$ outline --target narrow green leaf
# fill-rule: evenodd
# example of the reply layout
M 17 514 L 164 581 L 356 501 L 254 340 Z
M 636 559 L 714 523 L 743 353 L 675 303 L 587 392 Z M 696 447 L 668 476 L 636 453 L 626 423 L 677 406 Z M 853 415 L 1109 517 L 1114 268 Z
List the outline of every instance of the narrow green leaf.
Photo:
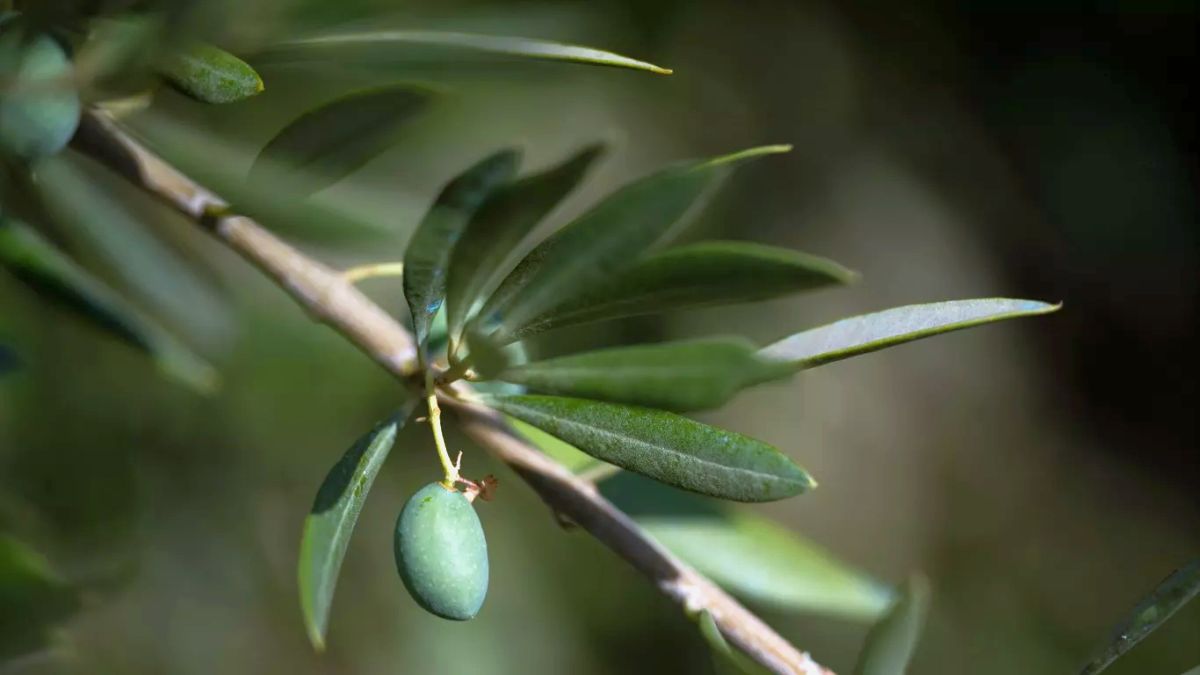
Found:
M 1200 664 L 1190 669 L 1181 675 L 1200 675 Z
M 736 433 L 715 428 L 665 411 L 562 397 L 519 395 L 486 398 L 487 404 L 506 414 L 532 424 L 599 459 L 674 486 L 720 498 L 750 502 L 769 501 L 797 495 L 816 485 L 806 472 L 772 446 Z
M 841 562 L 818 545 L 767 518 L 741 509 L 731 509 L 724 503 L 677 490 L 625 472 L 600 484 L 602 494 L 634 519 L 653 538 L 728 591 L 747 600 L 779 610 L 813 613 L 860 621 L 875 621 L 889 606 L 895 597 L 891 589 Z
M 38 168 L 38 188 L 42 202 L 75 250 L 86 252 L 85 264 L 97 260 L 136 298 L 143 301 L 159 315 L 191 338 L 204 338 L 198 344 L 220 344 L 228 334 L 231 320 L 225 305 L 212 287 L 170 246 L 159 239 L 127 208 L 122 191 L 128 187 L 90 162 L 80 162 L 75 153 L 69 151 L 43 161 Z
M 424 349 L 429 333 L 430 322 L 441 308 L 445 298 L 447 272 L 451 254 L 471 218 L 488 197 L 499 187 L 509 182 L 519 166 L 520 153 L 513 149 L 505 149 L 489 156 L 456 177 L 445 186 L 413 234 L 405 251 L 404 262 L 403 288 L 413 321 L 415 336 L 419 345 Z
M 1163 624 L 1183 606 L 1200 594 L 1200 560 L 1196 560 L 1176 570 L 1164 580 L 1144 599 L 1140 602 L 1115 630 L 1109 645 L 1094 658 L 1082 671 L 1082 675 L 1095 675 L 1107 669 L 1111 664 Z
M 227 51 L 206 43 L 195 43 L 167 55 L 159 65 L 160 72 L 174 86 L 187 95 L 201 102 L 215 104 L 231 103 L 243 100 L 261 93 L 264 89 L 264 83 L 253 67 Z
M 596 144 L 585 148 L 566 161 L 545 171 L 522 179 L 502 188 L 485 202 L 468 224 L 465 233 L 453 250 L 447 278 L 446 307 L 448 330 L 452 344 L 458 345 L 471 309 L 492 290 L 496 276 L 521 242 L 579 183 L 593 163 L 603 154 L 604 145 Z
M 869 633 L 855 669 L 855 675 L 902 675 L 906 672 L 917 645 L 926 615 L 929 595 L 928 583 L 923 577 L 913 576 L 903 589 L 903 593 L 886 615 L 873 627 Z
M 49 642 L 52 627 L 80 609 L 80 600 L 77 591 L 57 576 L 44 558 L 28 545 L 0 532 L 0 661 L 34 652 Z
M 244 149 L 215 134 L 184 123 L 161 111 L 152 108 L 120 122 L 121 128 L 162 158 L 230 203 L 233 212 L 249 216 L 276 231 L 322 243 L 368 242 L 375 244 L 391 237 L 395 229 L 357 215 L 347 204 L 316 198 L 281 198 L 281 194 L 294 196 L 298 185 L 295 173 L 270 159 L 259 159 L 263 168 L 254 181 L 248 181 L 243 166 L 246 159 Z
M 846 284 L 855 280 L 856 274 L 829 260 L 790 250 L 745 242 L 717 241 L 680 246 L 644 258 L 612 280 L 589 289 L 533 319 L 516 331 L 515 335 L 523 337 L 560 327 L 659 312 L 681 310 L 763 300 L 837 284 Z
M 207 364 L 133 307 L 103 283 L 64 255 L 29 227 L 14 219 L 0 216 L 0 267 L 6 268 L 12 275 L 46 298 L 76 312 L 107 332 L 112 333 L 151 355 L 164 372 L 202 392 L 211 392 L 219 382 L 216 372 Z
M 649 248 L 666 238 L 677 224 L 738 162 L 759 156 L 789 151 L 790 146 L 764 146 L 698 163 L 669 168 L 625 186 L 539 245 L 522 260 L 487 301 L 479 315 L 485 320 L 500 317 L 497 341 L 508 341 L 523 326 L 578 293 L 605 282 L 630 266 Z
M 316 496 L 312 509 L 305 521 L 300 550 L 298 580 L 302 612 L 310 639 L 317 650 L 323 650 L 331 605 L 340 569 L 356 522 L 374 481 L 393 445 L 399 428 L 406 422 L 417 402 L 415 398 L 408 402 L 393 416 L 356 441 L 326 476 Z
M 795 334 L 762 349 L 762 354 L 768 358 L 787 362 L 802 368 L 808 368 L 947 332 L 1003 320 L 1052 313 L 1062 306 L 1028 300 L 993 298 L 953 301 L 906 306 L 846 319 L 824 326 Z
M 78 125 L 81 113 L 81 104 L 73 82 L 73 67 L 66 53 L 51 36 L 42 34 L 31 35 L 14 20 L 0 31 L 0 116 L 0 154 L 28 162 L 56 153 L 64 147 L 73 135 Z
M 709 645 L 714 657 L 714 665 L 718 673 L 728 672 L 744 675 L 765 675 L 768 671 L 728 644 L 712 616 L 708 610 L 702 610 L 697 616 L 697 621 L 702 636 Z
M 761 358 L 752 343 L 738 338 L 709 338 L 705 339 L 605 349 L 529 363 L 509 368 L 498 375 L 499 379 L 523 385 L 535 392 L 592 399 L 678 411 L 702 410 L 721 406 L 743 388 L 792 373 L 792 366 Z
M 285 180 L 292 185 L 291 194 L 298 196 L 307 196 L 338 182 L 388 149 L 398 140 L 403 126 L 426 108 L 433 92 L 411 85 L 393 85 L 354 92 L 328 102 L 299 116 L 285 127 L 264 146 L 250 170 L 248 180 L 252 183 L 268 181 L 274 184 Z
M 389 47 L 409 45 L 444 47 L 486 52 L 502 55 L 626 68 L 668 75 L 673 71 L 649 63 L 601 50 L 549 41 L 534 39 L 452 32 L 414 30 L 384 30 L 327 34 L 293 40 L 277 45 L 274 49 L 290 51 L 300 48 L 327 48 L 353 46 L 369 48 L 375 51 Z

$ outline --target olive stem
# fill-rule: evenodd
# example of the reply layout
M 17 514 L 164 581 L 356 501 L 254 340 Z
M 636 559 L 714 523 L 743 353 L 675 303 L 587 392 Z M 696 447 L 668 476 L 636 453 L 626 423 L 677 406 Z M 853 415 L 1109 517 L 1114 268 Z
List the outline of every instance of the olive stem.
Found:
M 425 375 L 426 398 L 429 411 L 429 421 L 433 434 L 438 455 L 444 472 L 443 487 L 453 490 L 460 479 L 459 472 L 459 466 L 461 462 L 461 453 L 459 453 L 458 462 L 451 462 L 445 442 L 441 422 L 441 412 L 438 402 L 436 389 L 432 370 L 426 368 Z
M 393 277 L 402 276 L 403 272 L 403 263 L 398 262 L 367 264 L 346 269 L 341 273 L 343 278 L 348 282 L 354 284 L 370 278 Z

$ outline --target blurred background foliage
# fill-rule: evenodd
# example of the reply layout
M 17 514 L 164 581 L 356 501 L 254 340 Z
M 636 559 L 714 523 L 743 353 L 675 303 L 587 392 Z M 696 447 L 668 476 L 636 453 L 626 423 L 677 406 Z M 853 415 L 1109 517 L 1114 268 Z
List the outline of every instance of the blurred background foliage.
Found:
M 1193 3 L 1115 3 L 1089 9 L 998 4 L 666 1 L 436 2 L 222 0 L 192 28 L 246 58 L 264 76 L 266 92 L 244 102 L 210 108 L 163 87 L 129 122 L 159 151 L 204 180 L 276 202 L 266 224 L 333 265 L 394 259 L 439 185 L 493 149 L 520 142 L 530 168 L 546 166 L 599 138 L 616 147 L 549 225 L 559 224 L 627 179 L 667 162 L 771 142 L 794 143 L 792 154 L 740 170 L 688 234 L 775 243 L 831 257 L 863 273 L 859 285 L 789 300 L 565 330 L 535 342 L 541 355 L 590 346 L 736 332 L 764 342 L 840 317 L 913 302 L 992 295 L 1063 300 L 1065 310 L 1046 320 L 998 325 L 833 365 L 751 392 L 703 419 L 773 442 L 807 467 L 822 484 L 809 496 L 749 509 L 771 516 L 877 578 L 894 584 L 922 569 L 933 587 L 930 619 L 913 667 L 919 673 L 1069 672 L 1083 664 L 1114 622 L 1146 591 L 1200 548 L 1195 369 L 1186 365 L 1197 338 L 1197 125 L 1192 76 L 1198 16 Z M 54 196 L 59 241 L 216 364 L 223 382 L 208 398 L 157 376 L 146 359 L 0 277 L 0 367 L 0 425 L 0 527 L 44 553 L 45 561 L 5 552 L 7 569 L 45 576 L 46 612 L 72 614 L 46 650 L 27 653 L 26 616 L 0 616 L 6 672 L 170 673 L 353 672 L 521 673 L 706 672 L 711 666 L 700 635 L 646 582 L 587 536 L 565 533 L 516 477 L 478 451 L 468 452 L 472 473 L 497 472 L 503 484 L 498 501 L 480 508 L 491 547 L 493 590 L 479 619 L 453 626 L 418 611 L 397 581 L 389 547 L 392 522 L 404 499 L 438 471 L 426 432 L 407 428 L 378 481 L 343 568 L 326 655 L 313 656 L 297 609 L 294 562 L 303 519 L 322 476 L 349 443 L 396 405 L 399 387 L 331 331 L 311 323 L 281 292 L 179 218 L 77 156 L 59 156 L 51 169 L 74 178 L 79 190 Z M 279 199 L 243 178 L 261 145 L 297 114 L 353 88 L 399 81 L 431 83 L 443 92 L 387 153 L 311 200 Z M 278 39 L 347 23 L 376 27 L 434 28 L 547 38 L 604 47 L 676 69 L 671 78 L 426 50 L 299 58 L 261 48 Z M 753 605 L 788 638 L 838 671 L 850 669 L 867 625 Z M 1193 604 L 1113 667 L 1112 673 L 1180 673 L 1200 662 L 1200 605 Z M 400 284 L 381 280 L 367 288 L 386 308 L 403 312 Z M 129 214 L 154 224 L 154 239 L 129 226 Z

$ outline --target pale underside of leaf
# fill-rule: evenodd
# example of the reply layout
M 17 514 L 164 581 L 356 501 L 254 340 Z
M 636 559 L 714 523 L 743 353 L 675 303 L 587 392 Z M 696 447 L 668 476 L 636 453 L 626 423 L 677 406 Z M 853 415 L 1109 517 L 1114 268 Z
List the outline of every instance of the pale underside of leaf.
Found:
M 870 631 L 855 668 L 854 675 L 904 675 L 915 652 L 925 620 L 929 599 L 928 583 L 922 576 L 913 576 L 905 586 L 900 597 L 888 612 Z
M 751 502 L 776 500 L 796 495 L 814 487 L 815 483 L 806 472 L 772 446 L 736 433 L 711 427 L 665 411 L 570 398 L 545 396 L 503 396 L 485 398 L 488 405 L 537 427 L 602 460 L 680 488 L 725 499 Z
M 298 579 L 302 613 L 310 639 L 317 650 L 324 649 L 331 605 L 339 573 L 354 527 L 373 482 L 392 448 L 399 428 L 406 422 L 417 401 L 413 399 L 405 404 L 395 415 L 356 441 L 327 475 L 319 490 L 310 514 L 306 517 L 300 551 Z
M 745 598 L 781 609 L 814 613 L 858 620 L 877 618 L 892 598 L 889 590 L 850 569 L 813 544 L 762 517 L 738 512 L 710 518 L 638 517 L 637 522 L 658 541 L 726 589 Z
M 514 337 L 525 337 L 556 328 L 659 312 L 676 311 L 758 301 L 854 281 L 857 274 L 832 261 L 798 252 L 746 242 L 715 241 L 679 246 L 644 258 L 612 280 L 589 289 L 531 320 L 514 332 Z
M 352 46 L 369 46 L 377 49 L 389 46 L 418 45 L 456 48 L 519 57 L 597 65 L 640 70 L 658 74 L 671 74 L 671 70 L 656 65 L 603 50 L 537 39 L 454 32 L 419 30 L 385 30 L 381 31 L 349 32 L 320 35 L 292 40 L 276 45 L 276 49 Z
M 448 331 L 452 347 L 459 343 L 472 308 L 494 289 L 495 279 L 517 247 L 529 234 L 581 181 L 592 164 L 603 154 L 604 146 L 597 144 L 586 147 L 564 162 L 537 174 L 523 178 L 501 189 L 482 206 L 468 224 L 465 232 L 453 251 L 447 277 L 446 310 Z
M 753 602 L 781 610 L 818 614 L 860 621 L 874 621 L 887 609 L 895 597 L 892 590 L 840 561 L 808 539 L 752 511 L 732 508 L 718 501 L 683 492 L 630 473 L 621 473 L 600 484 L 601 493 L 633 518 L 651 536 L 728 591 Z
M 415 335 L 419 345 L 424 349 L 429 333 L 430 323 L 441 308 L 445 298 L 446 276 L 451 254 L 473 215 L 493 192 L 508 182 L 516 171 L 520 161 L 520 153 L 512 148 L 493 153 L 455 178 L 445 186 L 413 234 L 405 251 L 404 262 L 403 288 L 411 313 Z
M 1058 310 L 1062 305 L 1020 299 L 992 298 L 953 301 L 906 306 L 854 317 L 792 335 L 762 349 L 761 353 L 767 358 L 790 363 L 800 368 L 809 368 L 939 334 L 1003 320 L 1047 314 Z
M 1140 602 L 1128 616 L 1116 629 L 1109 645 L 1094 658 L 1082 671 L 1082 675 L 1095 675 L 1103 671 L 1142 640 L 1162 625 L 1180 609 L 1200 593 L 1200 560 L 1196 560 L 1175 571 L 1159 584 L 1150 595 Z
M 742 388 L 790 374 L 793 370 L 789 365 L 762 359 L 749 341 L 735 338 L 710 338 L 704 339 L 605 349 L 538 361 L 508 368 L 498 376 L 501 380 L 523 385 L 536 392 L 679 411 L 702 410 L 721 406 Z
M 515 332 L 535 318 L 586 289 L 602 283 L 631 266 L 650 248 L 666 239 L 734 165 L 749 159 L 789 151 L 790 146 L 764 146 L 700 162 L 669 168 L 625 186 L 534 248 L 505 279 L 484 305 L 479 317 L 486 322 L 497 318 L 500 322 L 494 339 L 500 342 L 511 341 Z

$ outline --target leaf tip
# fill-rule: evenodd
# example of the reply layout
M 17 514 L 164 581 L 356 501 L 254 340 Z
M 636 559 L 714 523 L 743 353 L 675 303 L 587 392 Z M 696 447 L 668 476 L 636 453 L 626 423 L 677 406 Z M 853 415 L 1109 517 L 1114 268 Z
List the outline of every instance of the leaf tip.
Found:
M 320 654 L 325 652 L 326 646 L 324 636 L 318 627 L 311 623 L 308 624 L 308 635 L 314 652 Z

